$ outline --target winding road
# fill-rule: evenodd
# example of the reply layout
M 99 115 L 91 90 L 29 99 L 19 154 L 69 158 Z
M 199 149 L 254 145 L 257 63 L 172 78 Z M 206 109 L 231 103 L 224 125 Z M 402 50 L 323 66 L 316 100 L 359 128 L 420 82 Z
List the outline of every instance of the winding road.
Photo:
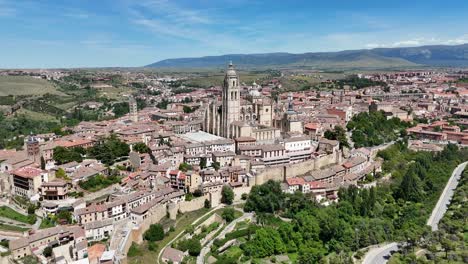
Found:
M 468 163 L 468 161 L 457 166 L 453 172 L 452 175 L 443 191 L 430 217 L 427 222 L 427 225 L 431 226 L 432 231 L 438 231 L 438 224 L 447 210 L 456 188 L 461 177 L 461 175 L 465 168 Z
M 454 193 L 454 189 L 456 188 L 461 177 L 461 175 L 465 168 L 468 163 L 467 161 L 462 163 L 455 168 L 444 189 L 430 217 L 427 222 L 427 225 L 431 226 L 432 231 L 438 230 L 438 224 L 447 210 L 449 204 Z M 381 246 L 380 247 L 371 249 L 366 255 L 363 261 L 363 264 L 383 264 L 387 263 L 388 259 L 394 251 L 398 250 L 398 242 L 392 242 L 392 243 Z
M 213 243 L 215 239 L 222 238 L 224 238 L 226 234 L 232 231 L 235 227 L 237 223 L 243 221 L 247 219 L 253 219 L 253 213 L 244 213 L 242 216 L 236 219 L 227 225 L 221 232 L 218 236 L 211 239 L 211 241 L 206 244 L 202 249 L 199 256 L 197 258 L 196 264 L 203 264 L 206 255 L 210 250 Z

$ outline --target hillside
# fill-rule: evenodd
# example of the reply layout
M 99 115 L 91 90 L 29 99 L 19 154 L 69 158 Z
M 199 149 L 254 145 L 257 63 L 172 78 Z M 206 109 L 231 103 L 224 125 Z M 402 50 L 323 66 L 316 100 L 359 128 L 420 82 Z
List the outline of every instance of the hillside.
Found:
M 354 50 L 334 52 L 327 52 L 305 53 L 300 54 L 284 53 L 246 54 L 233 54 L 217 56 L 209 56 L 197 58 L 180 58 L 164 60 L 145 66 L 155 68 L 197 68 L 224 67 L 228 61 L 233 61 L 238 67 L 305 67 L 321 69 L 341 68 L 345 69 L 356 68 L 376 69 L 389 68 L 422 66 L 449 67 L 468 67 L 468 44 L 452 46 L 442 45 L 401 48 L 379 48 L 367 50 Z
M 48 93 L 53 94 L 64 95 L 54 87 L 52 83 L 48 82 L 47 80 L 39 79 L 27 76 L 0 76 L 0 96 L 4 96 L 33 95 L 42 95 Z

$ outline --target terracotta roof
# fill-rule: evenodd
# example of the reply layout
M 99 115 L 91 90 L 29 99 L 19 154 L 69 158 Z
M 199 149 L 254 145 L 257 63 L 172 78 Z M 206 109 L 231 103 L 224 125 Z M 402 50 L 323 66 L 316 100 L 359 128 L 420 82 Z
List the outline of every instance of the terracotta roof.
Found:
M 289 186 L 296 185 L 303 185 L 305 183 L 304 178 L 299 177 L 296 177 L 292 178 L 287 178 L 286 181 L 287 182 Z
M 42 170 L 37 168 L 31 167 L 23 167 L 25 168 L 20 168 L 16 170 L 13 171 L 12 174 L 25 178 L 29 178 L 31 179 L 35 177 L 40 176 L 43 172 Z

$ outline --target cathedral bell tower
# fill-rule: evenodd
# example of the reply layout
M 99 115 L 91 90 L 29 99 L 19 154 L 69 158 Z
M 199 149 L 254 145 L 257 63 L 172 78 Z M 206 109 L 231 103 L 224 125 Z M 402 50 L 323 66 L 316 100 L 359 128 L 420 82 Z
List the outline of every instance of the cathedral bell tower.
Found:
M 222 136 L 228 138 L 232 138 L 233 134 L 231 130 L 231 123 L 235 121 L 239 120 L 240 112 L 240 92 L 239 79 L 237 74 L 231 61 L 227 69 L 224 80 L 222 95 L 222 119 L 221 126 Z

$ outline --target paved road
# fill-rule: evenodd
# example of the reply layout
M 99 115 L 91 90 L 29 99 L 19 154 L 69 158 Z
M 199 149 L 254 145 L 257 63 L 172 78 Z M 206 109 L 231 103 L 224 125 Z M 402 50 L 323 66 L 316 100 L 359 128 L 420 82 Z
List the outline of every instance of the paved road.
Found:
M 447 210 L 454 193 L 454 189 L 456 189 L 462 173 L 468 163 L 468 162 L 464 162 L 456 167 L 452 174 L 436 205 L 430 217 L 427 222 L 427 225 L 431 226 L 432 231 L 437 231 L 439 222 L 442 218 Z
M 468 163 L 468 161 L 457 166 L 453 172 L 436 205 L 426 225 L 430 225 L 433 231 L 437 230 L 439 221 L 442 218 L 446 211 L 454 192 L 455 187 L 456 188 L 461 176 L 461 174 Z M 396 251 L 398 248 L 398 244 L 395 242 L 376 248 L 372 249 L 366 254 L 363 264 L 383 264 L 387 263 L 386 255 L 391 256 L 390 251 Z
M 394 242 L 393 243 L 387 244 L 383 246 L 376 248 L 371 249 L 366 255 L 363 261 L 363 264 L 382 264 L 387 262 L 386 256 L 390 256 L 391 255 L 391 251 L 395 251 L 398 250 L 398 243 Z
M 237 218 L 224 228 L 218 236 L 211 239 L 202 249 L 199 256 L 197 258 L 197 264 L 203 264 L 204 262 L 205 255 L 210 251 L 211 246 L 216 239 L 218 238 L 223 239 L 227 233 L 232 232 L 235 227 L 237 223 L 243 221 L 247 219 L 252 219 L 253 217 L 253 213 L 244 213 L 241 217 Z

